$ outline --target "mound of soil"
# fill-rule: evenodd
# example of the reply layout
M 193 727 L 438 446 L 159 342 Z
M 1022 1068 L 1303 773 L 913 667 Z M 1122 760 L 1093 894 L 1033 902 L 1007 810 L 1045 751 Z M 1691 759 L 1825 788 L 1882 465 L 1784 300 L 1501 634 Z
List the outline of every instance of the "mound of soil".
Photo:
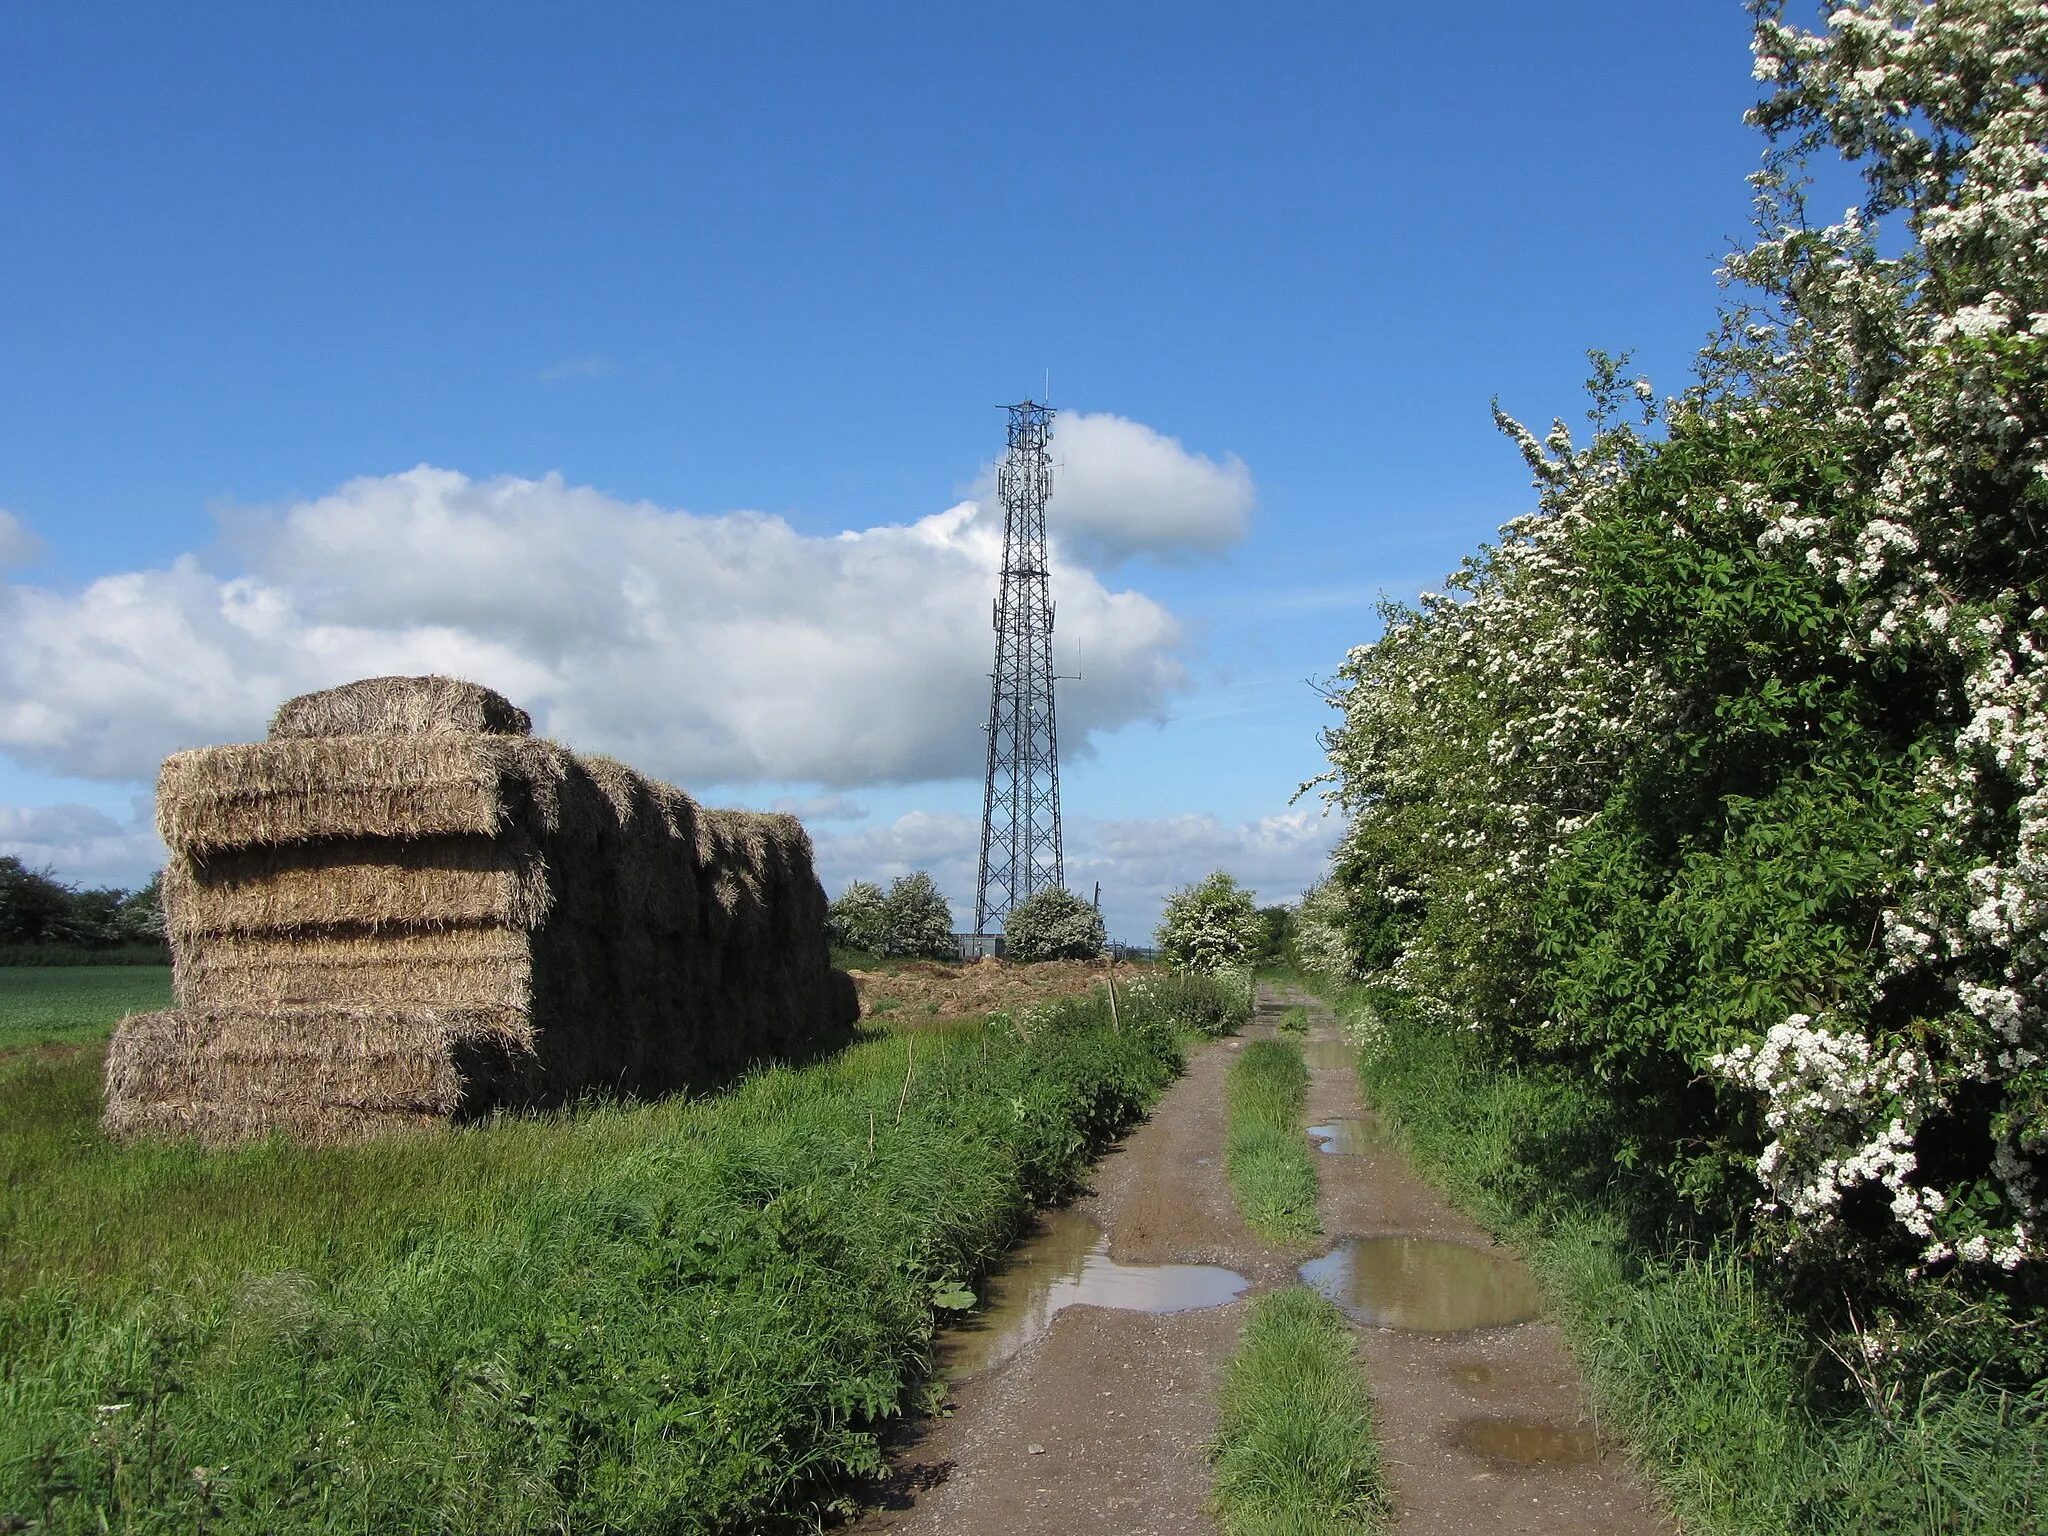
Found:
M 1109 974 L 1101 961 L 1055 961 L 1016 965 L 991 958 L 962 966 L 916 960 L 889 971 L 851 971 L 859 991 L 862 1018 L 883 1014 L 898 1023 L 913 1023 L 922 1018 L 949 1018 L 980 1015 L 999 1010 L 1015 1010 L 1063 996 L 1083 995 Z M 1122 964 L 1115 971 L 1120 981 L 1134 977 L 1140 968 Z

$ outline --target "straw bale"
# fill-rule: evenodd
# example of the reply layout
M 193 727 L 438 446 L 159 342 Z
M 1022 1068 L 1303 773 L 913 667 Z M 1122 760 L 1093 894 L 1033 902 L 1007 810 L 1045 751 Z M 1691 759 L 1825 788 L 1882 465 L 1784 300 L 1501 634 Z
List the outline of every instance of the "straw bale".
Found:
M 508 820 L 504 782 L 512 760 L 505 738 L 446 733 L 432 736 L 357 736 L 204 748 L 174 754 L 163 763 L 158 780 L 158 824 L 163 840 L 176 852 L 200 856 L 218 849 L 355 837 L 413 838 L 464 834 L 494 836 Z
M 470 1116 L 530 1094 L 533 1064 L 531 1024 L 517 1011 L 323 1007 L 258 1011 L 185 1009 L 132 1016 L 124 1020 L 109 1049 L 107 1129 L 116 1136 L 147 1134 L 195 1135 L 210 1143 L 244 1140 L 282 1130 L 309 1142 L 341 1141 L 408 1125 L 425 1125 Z
M 180 1002 L 191 1008 L 264 1008 L 311 1003 L 346 1002 L 373 1004 L 530 1009 L 532 997 L 532 954 L 525 934 L 492 924 L 460 928 L 363 932 L 313 930 L 303 933 L 231 933 L 199 935 L 173 947 L 173 981 Z
M 455 732 L 525 737 L 531 731 L 531 716 L 495 691 L 466 681 L 435 675 L 415 677 L 377 677 L 293 698 L 280 707 L 269 726 L 270 740 L 367 734 L 421 734 Z
M 167 932 L 174 941 L 227 933 L 265 933 L 337 927 L 373 932 L 390 927 L 441 927 L 494 923 L 521 930 L 536 929 L 546 920 L 553 897 L 546 867 L 531 839 L 515 833 L 496 839 L 468 836 L 413 839 L 351 839 L 227 849 L 197 860 L 174 855 L 163 872 L 163 895 Z
M 268 742 L 175 754 L 159 778 L 159 821 L 173 852 L 164 891 L 180 1010 L 124 1022 L 109 1058 L 109 1130 L 230 1140 L 282 1128 L 312 1140 L 341 1139 L 502 1104 L 559 1104 L 592 1089 L 645 1095 L 703 1083 L 852 1025 L 859 1011 L 851 980 L 831 968 L 810 841 L 794 818 L 702 809 L 684 792 L 617 763 L 516 734 L 490 696 L 431 679 L 377 679 L 286 704 Z

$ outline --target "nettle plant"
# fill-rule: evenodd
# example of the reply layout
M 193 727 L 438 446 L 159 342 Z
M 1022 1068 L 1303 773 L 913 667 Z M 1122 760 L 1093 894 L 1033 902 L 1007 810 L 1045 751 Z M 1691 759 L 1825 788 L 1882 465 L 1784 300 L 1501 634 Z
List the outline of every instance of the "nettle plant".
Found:
M 2048 1152 L 2048 580 L 2048 7 L 2002 0 L 1855 0 L 1806 31 L 1773 3 L 1757 6 L 1756 71 L 1771 93 L 1752 115 L 1775 146 L 1757 177 L 1761 235 L 1723 271 L 1737 293 L 1686 392 L 1668 402 L 1596 353 L 1592 437 L 1582 448 L 1561 423 L 1541 440 L 1502 417 L 1535 471 L 1541 505 L 1415 607 L 1389 606 L 1382 640 L 1352 651 L 1340 673 L 1326 784 L 1351 825 L 1337 859 L 1350 964 L 1510 1055 L 1576 1071 L 1617 1107 L 1618 1151 L 1706 1209 L 1755 1200 L 1765 1232 L 1792 1257 L 1857 1259 L 1898 1280 L 1953 1274 L 2024 1280 L 2044 1252 L 2039 1170 Z M 1804 157 L 1833 149 L 1864 175 L 1866 201 L 1830 225 L 1809 219 L 1798 171 Z

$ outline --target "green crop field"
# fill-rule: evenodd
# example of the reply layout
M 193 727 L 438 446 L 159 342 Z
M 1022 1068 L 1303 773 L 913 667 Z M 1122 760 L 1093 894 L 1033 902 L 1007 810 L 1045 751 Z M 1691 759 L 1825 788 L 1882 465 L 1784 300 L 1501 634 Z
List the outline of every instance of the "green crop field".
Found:
M 105 1039 L 125 1013 L 165 1008 L 173 1003 L 169 966 L 88 965 L 84 966 L 0 966 L 0 1052 L 42 1044 L 81 1044 Z

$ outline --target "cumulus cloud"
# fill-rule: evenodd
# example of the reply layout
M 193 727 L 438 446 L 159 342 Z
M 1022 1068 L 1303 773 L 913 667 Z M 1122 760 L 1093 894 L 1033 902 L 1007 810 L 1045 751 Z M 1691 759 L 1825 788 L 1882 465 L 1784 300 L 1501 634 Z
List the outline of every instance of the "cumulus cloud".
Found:
M 858 821 L 867 819 L 868 811 L 845 795 L 830 794 L 803 798 L 786 796 L 775 799 L 769 808 L 776 812 L 794 816 L 805 821 Z
M 15 515 L 4 509 L 0 509 L 0 568 L 28 563 L 40 553 L 42 547 L 40 539 Z
M 225 574 L 186 554 L 166 568 L 107 574 L 73 594 L 16 582 L 0 585 L 0 750 L 39 769 L 98 779 L 146 780 L 169 749 L 257 736 L 282 698 L 367 675 L 440 671 L 483 681 L 534 711 L 539 728 L 584 750 L 601 750 L 683 783 L 810 782 L 824 789 L 978 775 L 1001 531 L 973 501 L 911 523 L 815 538 L 761 513 L 700 515 L 623 501 L 555 477 L 474 479 L 426 465 L 405 473 L 357 479 L 314 501 L 224 517 L 227 545 L 243 568 Z M 1090 735 L 1159 714 L 1183 681 L 1177 620 L 1142 592 L 1113 590 L 1076 558 L 1056 550 L 1052 574 L 1062 641 L 1081 644 L 1088 677 L 1061 691 L 1062 746 L 1086 752 Z
M 1053 430 L 1056 471 L 1047 516 L 1049 533 L 1074 558 L 1102 570 L 1139 554 L 1172 561 L 1218 554 L 1245 536 L 1256 494 L 1249 468 L 1233 454 L 1218 463 L 1143 424 L 1116 415 L 1077 413 L 1056 418 Z
M 1292 810 L 1234 824 L 1206 814 L 1108 820 L 1072 817 L 1064 823 L 1068 887 L 1087 897 L 1101 881 L 1104 912 L 1113 936 L 1124 942 L 1148 943 L 1167 894 L 1217 869 L 1229 870 L 1265 904 L 1291 901 L 1323 876 L 1342 825 L 1315 812 Z M 812 827 L 821 878 L 834 896 L 852 879 L 886 881 L 918 869 L 929 871 L 951 903 L 956 929 L 971 927 L 979 849 L 979 821 L 966 815 L 913 812 L 890 823 L 842 833 Z
M 133 817 L 125 824 L 101 810 L 89 806 L 69 804 L 28 807 L 0 805 L 0 854 L 15 855 L 32 869 L 51 868 L 65 881 L 92 886 L 110 885 L 131 888 L 142 885 L 164 861 L 167 852 L 156 835 L 148 797 L 137 799 Z

